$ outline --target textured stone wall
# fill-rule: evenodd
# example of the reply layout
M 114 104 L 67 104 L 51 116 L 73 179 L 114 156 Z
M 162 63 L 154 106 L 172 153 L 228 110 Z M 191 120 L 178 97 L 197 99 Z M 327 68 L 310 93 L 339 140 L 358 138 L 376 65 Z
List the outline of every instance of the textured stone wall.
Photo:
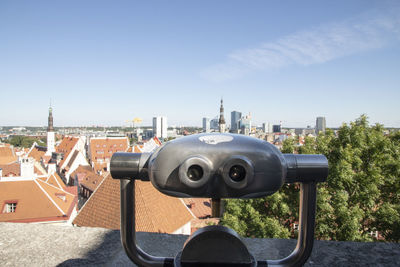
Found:
M 96 228 L 85 228 L 56 225 L 0 223 L 0 266 L 111 266 L 133 266 L 121 247 L 119 231 Z M 400 244 L 394 243 L 368 243 L 350 242 L 316 241 L 312 255 L 306 266 L 400 266 Z M 147 233 L 138 233 L 139 243 L 144 250 L 151 254 L 165 256 L 174 256 L 182 247 L 188 236 Z M 289 254 L 295 246 L 296 240 L 272 239 L 244 239 L 256 259 L 279 259 Z

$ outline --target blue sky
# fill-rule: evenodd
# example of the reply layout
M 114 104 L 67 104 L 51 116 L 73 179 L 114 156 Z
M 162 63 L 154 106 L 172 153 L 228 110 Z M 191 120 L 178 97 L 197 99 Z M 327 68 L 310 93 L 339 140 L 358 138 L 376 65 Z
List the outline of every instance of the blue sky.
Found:
M 0 125 L 45 125 L 47 121 L 47 110 L 51 99 L 54 111 L 55 126 L 106 125 L 123 125 L 128 118 L 141 117 L 144 125 L 150 125 L 152 116 L 166 115 L 170 125 L 201 125 L 201 118 L 218 116 L 220 97 L 224 98 L 225 116 L 230 123 L 230 111 L 237 110 L 245 114 L 251 112 L 254 124 L 265 122 L 278 123 L 282 121 L 284 126 L 297 127 L 314 126 L 316 116 L 326 116 L 328 127 L 336 127 L 353 120 L 363 113 L 368 115 L 371 123 L 379 122 L 387 126 L 400 127 L 400 3 L 395 1 L 258 1 L 12 1 L 0 1 Z

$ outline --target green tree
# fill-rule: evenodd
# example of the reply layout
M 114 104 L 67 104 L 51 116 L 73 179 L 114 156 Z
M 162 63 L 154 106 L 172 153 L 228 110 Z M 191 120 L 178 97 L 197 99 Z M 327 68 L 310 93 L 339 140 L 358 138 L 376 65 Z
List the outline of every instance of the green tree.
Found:
M 35 141 L 35 139 L 27 136 L 14 136 L 7 142 L 16 147 L 19 147 L 30 148 Z
M 336 133 L 329 129 L 315 138 L 306 137 L 303 146 L 295 146 L 295 139 L 289 138 L 283 142 L 282 153 L 317 154 L 323 154 L 329 159 L 329 175 L 326 182 L 318 184 L 317 210 L 316 221 L 316 238 L 323 239 L 365 241 L 374 240 L 370 235 L 371 231 L 379 231 L 386 240 L 399 242 L 400 238 L 400 171 L 400 132 L 384 135 L 384 129 L 382 125 L 369 126 L 367 116 L 363 115 L 355 121 L 341 126 Z M 226 205 L 226 211 L 220 223 L 231 227 L 246 236 L 273 237 L 281 237 L 283 232 L 283 226 L 292 238 L 297 234 L 291 230 L 291 225 L 298 220 L 298 185 L 294 185 L 285 185 L 275 194 L 262 199 L 241 201 L 243 200 L 228 201 Z M 259 229 L 272 220 L 279 223 L 279 227 L 275 225 L 269 230 Z M 245 213 L 249 217 L 238 216 Z M 257 218 L 254 222 L 247 218 Z

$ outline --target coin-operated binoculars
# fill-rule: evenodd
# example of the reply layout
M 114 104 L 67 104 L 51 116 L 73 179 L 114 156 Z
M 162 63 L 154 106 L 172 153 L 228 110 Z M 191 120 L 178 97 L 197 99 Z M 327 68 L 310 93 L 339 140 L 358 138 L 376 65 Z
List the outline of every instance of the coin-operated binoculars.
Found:
M 167 143 L 151 154 L 127 153 L 114 153 L 110 164 L 112 178 L 121 180 L 121 237 L 124 248 L 129 258 L 140 266 L 266 266 L 270 265 L 287 266 L 296 266 L 303 265 L 310 255 L 313 247 L 316 201 L 316 183 L 325 181 L 328 174 L 328 162 L 324 155 L 308 155 L 282 154 L 277 148 L 265 141 L 241 135 L 223 134 L 201 134 L 179 138 Z M 136 244 L 135 233 L 135 208 L 134 179 L 149 181 L 161 192 L 168 195 L 181 198 L 192 197 L 203 197 L 215 199 L 228 198 L 255 198 L 270 195 L 279 190 L 284 183 L 300 183 L 300 204 L 299 233 L 296 249 L 285 259 L 256 261 L 236 232 L 224 226 L 209 226 L 199 229 L 188 238 L 181 252 L 174 258 L 153 256 L 146 253 Z

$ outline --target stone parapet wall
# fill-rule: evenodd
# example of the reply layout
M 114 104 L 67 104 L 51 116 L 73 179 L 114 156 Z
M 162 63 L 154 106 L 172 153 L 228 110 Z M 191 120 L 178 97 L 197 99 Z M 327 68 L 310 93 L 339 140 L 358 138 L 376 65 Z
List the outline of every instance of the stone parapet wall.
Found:
M 120 231 L 98 228 L 74 227 L 69 226 L 37 224 L 0 223 L 0 266 L 116 266 L 133 266 L 126 256 L 120 242 Z M 367 243 L 353 242 L 315 241 L 313 254 L 305 266 L 400 266 L 400 244 L 396 243 L 366 242 Z M 149 233 L 138 233 L 139 244 L 147 252 L 155 255 L 168 256 L 173 256 L 182 248 L 187 236 Z M 257 259 L 279 259 L 289 254 L 295 246 L 297 240 L 275 239 L 244 239 L 249 249 Z

